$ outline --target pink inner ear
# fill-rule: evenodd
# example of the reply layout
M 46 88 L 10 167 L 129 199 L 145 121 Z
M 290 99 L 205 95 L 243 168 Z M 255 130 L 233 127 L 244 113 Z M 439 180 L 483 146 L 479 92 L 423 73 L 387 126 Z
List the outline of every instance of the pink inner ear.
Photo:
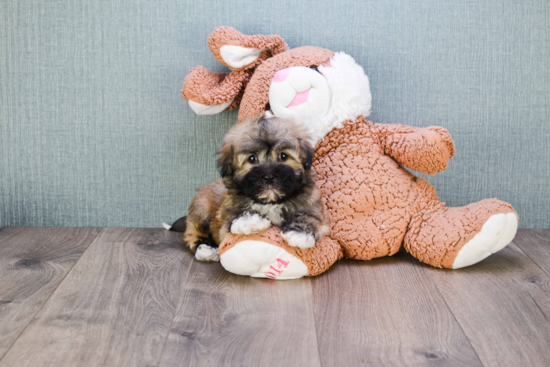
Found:
M 311 89 L 311 88 L 305 91 L 297 93 L 293 100 L 292 101 L 287 107 L 290 107 L 297 106 L 306 102 L 307 102 L 309 93 Z
M 285 80 L 289 75 L 290 74 L 290 70 L 286 69 L 282 69 L 278 71 L 277 71 L 273 78 L 273 81 L 276 82 L 281 82 Z

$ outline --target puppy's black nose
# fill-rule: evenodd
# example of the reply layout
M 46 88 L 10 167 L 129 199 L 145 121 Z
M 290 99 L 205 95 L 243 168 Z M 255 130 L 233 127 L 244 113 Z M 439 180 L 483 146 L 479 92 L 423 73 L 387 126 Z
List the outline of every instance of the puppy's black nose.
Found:
M 267 173 L 264 177 L 265 180 L 268 181 L 272 181 L 274 177 L 275 176 L 271 173 Z

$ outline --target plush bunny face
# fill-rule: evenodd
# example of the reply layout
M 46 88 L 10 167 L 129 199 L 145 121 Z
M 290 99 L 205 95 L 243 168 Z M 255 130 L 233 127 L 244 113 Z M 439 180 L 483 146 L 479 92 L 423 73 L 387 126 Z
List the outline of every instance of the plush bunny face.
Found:
M 336 53 L 331 57 L 330 61 L 320 65 L 313 65 L 309 67 L 295 66 L 277 70 L 270 81 L 270 86 L 268 95 L 270 111 L 266 111 L 267 116 L 271 113 L 278 117 L 290 118 L 296 123 L 306 128 L 312 139 L 311 143 L 314 145 L 323 139 L 332 129 L 343 127 L 343 122 L 353 120 L 360 116 L 366 117 L 370 114 L 371 104 L 371 98 L 369 81 L 361 66 L 357 65 L 351 56 L 344 53 Z M 277 58 L 285 58 L 289 54 L 281 53 Z
M 312 137 L 313 146 L 324 138 L 326 134 L 335 128 L 341 128 L 344 121 L 353 121 L 359 116 L 368 116 L 371 108 L 371 98 L 369 81 L 363 70 L 349 55 L 311 46 L 300 47 L 289 50 L 283 39 L 278 36 L 247 36 L 229 27 L 220 27 L 207 38 L 209 47 L 216 58 L 231 69 L 231 73 L 213 73 L 201 67 L 194 68 L 186 78 L 182 92 L 183 97 L 188 101 L 191 108 L 198 114 L 216 114 L 226 110 L 230 110 L 240 105 L 239 120 L 260 114 L 273 115 L 284 118 L 289 118 L 306 128 Z
M 317 68 L 309 68 L 300 66 L 282 69 L 276 72 L 272 80 L 269 91 L 269 103 L 271 111 L 275 116 L 300 121 L 305 123 L 312 122 L 322 119 L 327 113 L 330 106 L 331 92 L 326 78 L 320 74 Z

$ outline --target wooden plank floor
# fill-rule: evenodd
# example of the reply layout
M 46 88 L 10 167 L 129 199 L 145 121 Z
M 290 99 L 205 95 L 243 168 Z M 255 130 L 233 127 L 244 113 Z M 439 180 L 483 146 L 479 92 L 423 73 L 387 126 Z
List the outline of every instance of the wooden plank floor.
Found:
M 183 249 L 180 234 L 157 229 L 25 228 L 4 228 L 0 233 L 0 366 L 410 366 L 550 366 L 550 230 L 520 230 L 512 245 L 477 265 L 457 271 L 435 269 L 420 263 L 405 253 L 368 262 L 342 261 L 320 277 L 280 282 L 242 277 L 225 272 L 219 264 L 198 263 Z

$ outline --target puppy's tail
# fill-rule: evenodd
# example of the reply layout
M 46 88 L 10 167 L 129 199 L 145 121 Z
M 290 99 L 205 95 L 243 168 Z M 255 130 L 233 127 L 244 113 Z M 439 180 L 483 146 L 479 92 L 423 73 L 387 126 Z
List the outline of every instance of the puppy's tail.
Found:
M 167 224 L 168 223 L 163 223 L 163 226 L 166 230 L 178 232 L 185 232 L 186 228 L 186 220 L 187 216 L 185 216 L 178 219 L 171 225 Z

